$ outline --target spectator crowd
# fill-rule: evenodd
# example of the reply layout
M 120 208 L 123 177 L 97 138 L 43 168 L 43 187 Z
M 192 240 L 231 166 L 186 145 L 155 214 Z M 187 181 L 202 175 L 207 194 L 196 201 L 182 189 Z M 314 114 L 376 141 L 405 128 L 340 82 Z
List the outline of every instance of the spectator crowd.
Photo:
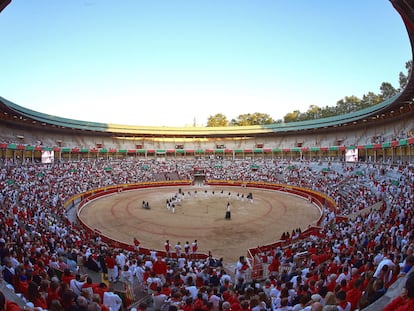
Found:
M 116 310 L 120 307 L 113 289 L 118 281 L 125 290 L 128 304 L 137 300 L 137 289 L 152 297 L 150 305 L 140 304 L 139 309 L 199 311 L 324 310 L 355 310 L 364 308 L 379 299 L 398 278 L 407 276 L 414 262 L 413 227 L 414 177 L 413 166 L 408 164 L 395 167 L 379 163 L 341 163 L 295 162 L 261 158 L 252 160 L 186 159 L 158 161 L 152 160 L 115 161 L 101 160 L 37 164 L 28 161 L 20 162 L 5 160 L 0 163 L 0 253 L 3 279 L 7 286 L 24 300 L 27 309 L 46 310 Z M 71 197 L 95 188 L 139 182 L 183 179 L 192 179 L 192 168 L 204 169 L 206 180 L 249 181 L 294 185 L 324 193 L 336 202 L 337 210 L 325 209 L 319 235 L 301 238 L 301 228 L 294 229 L 285 247 L 276 247 L 259 253 L 264 278 L 250 279 L 247 272 L 253 268 L 242 254 L 233 271 L 226 271 L 224 263 L 210 254 L 206 260 L 194 259 L 191 246 L 177 257 L 161 256 L 156 252 L 143 255 L 137 246 L 134 251 L 113 248 L 102 242 L 99 236 L 89 234 L 73 220 L 63 204 Z M 408 276 L 405 295 L 400 298 L 399 305 L 410 304 L 414 298 L 414 286 Z M 8 304 L 7 311 L 20 308 L 0 295 L 0 309 Z M 105 281 L 96 282 L 88 274 L 89 270 L 103 274 Z M 378 203 L 380 208 L 368 209 Z

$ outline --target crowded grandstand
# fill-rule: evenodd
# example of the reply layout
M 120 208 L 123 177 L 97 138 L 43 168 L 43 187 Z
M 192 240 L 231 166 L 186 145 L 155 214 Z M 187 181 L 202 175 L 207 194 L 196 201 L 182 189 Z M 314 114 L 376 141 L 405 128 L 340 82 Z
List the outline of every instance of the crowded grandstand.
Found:
M 414 263 L 414 111 L 413 107 L 414 81 L 410 75 L 406 88 L 400 93 L 375 106 L 344 115 L 316 120 L 261 126 L 214 128 L 189 127 L 183 128 L 129 126 L 88 122 L 52 116 L 25 108 L 0 96 L 0 251 L 2 270 L 0 310 L 187 310 L 234 310 L 411 310 L 414 303 L 414 281 L 411 268 Z M 224 262 L 213 254 L 199 252 L 196 239 L 188 245 L 188 253 L 176 252 L 167 240 L 164 249 L 152 250 L 131 237 L 131 243 L 122 242 L 95 230 L 78 218 L 78 212 L 90 201 L 111 193 L 161 186 L 175 187 L 195 185 L 227 185 L 287 192 L 308 199 L 321 210 L 321 216 L 316 225 L 303 228 L 292 228 L 270 244 L 254 244 L 232 264 Z M 407 0 L 392 0 L 392 4 L 402 17 L 414 50 L 414 11 Z M 0 1 L 0 11 L 10 2 Z

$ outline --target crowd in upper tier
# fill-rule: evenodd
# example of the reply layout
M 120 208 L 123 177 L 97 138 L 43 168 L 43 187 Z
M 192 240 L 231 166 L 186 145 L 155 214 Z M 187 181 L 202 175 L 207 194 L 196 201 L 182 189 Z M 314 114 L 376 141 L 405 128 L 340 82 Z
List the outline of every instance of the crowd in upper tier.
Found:
M 412 166 L 391 167 L 385 164 L 291 162 L 272 159 L 238 160 L 206 159 L 114 161 L 102 160 L 38 164 L 8 160 L 0 162 L 0 251 L 4 282 L 25 300 L 27 309 L 70 310 L 105 310 L 117 308 L 108 297 L 117 281 L 123 284 L 129 300 L 133 302 L 138 286 L 152 296 L 152 305 L 141 304 L 139 308 L 146 309 L 198 311 L 245 310 L 355 310 L 368 305 L 380 298 L 398 278 L 407 274 L 414 263 L 413 227 L 414 175 Z M 174 258 L 143 254 L 138 251 L 129 251 L 109 248 L 98 236 L 90 236 L 72 220 L 64 206 L 64 202 L 74 195 L 98 187 L 147 181 L 179 179 L 191 179 L 193 168 L 203 169 L 207 179 L 261 181 L 294 185 L 325 193 L 334 199 L 339 209 L 335 211 L 325 210 L 321 231 L 322 237 L 302 239 L 298 235 L 288 247 L 278 247 L 260 254 L 266 276 L 264 280 L 250 280 L 247 276 L 251 267 L 242 254 L 233 271 L 226 271 L 224 263 L 210 255 L 206 260 L 196 260 L 189 254 Z M 105 282 L 95 282 L 85 274 L 91 268 L 110 277 L 109 287 Z M 414 293 L 410 282 L 407 286 L 408 297 L 401 298 L 400 305 L 413 302 Z M 0 308 L 8 304 L 7 310 L 20 309 L 0 296 Z M 365 215 L 363 211 L 379 201 L 382 207 Z M 336 215 L 351 216 L 358 212 L 362 214 L 340 222 L 335 221 Z M 303 260 L 297 260 L 297 254 L 305 252 L 309 255 Z

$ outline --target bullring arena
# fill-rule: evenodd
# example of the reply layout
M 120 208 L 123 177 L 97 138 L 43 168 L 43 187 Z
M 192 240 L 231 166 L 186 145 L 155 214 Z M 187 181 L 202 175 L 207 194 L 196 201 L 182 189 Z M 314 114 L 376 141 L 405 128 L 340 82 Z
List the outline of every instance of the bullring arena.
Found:
M 271 190 L 236 187 L 197 186 L 178 188 L 170 186 L 161 188 L 143 189 L 111 194 L 95 200 L 89 203 L 80 211 L 79 216 L 87 225 L 114 239 L 128 244 L 132 244 L 132 237 L 138 238 L 142 246 L 149 249 L 164 250 L 164 241 L 168 239 L 173 246 L 179 241 L 183 247 L 186 241 L 192 242 L 197 238 L 200 252 L 209 253 L 216 257 L 222 257 L 226 263 L 236 263 L 240 255 L 245 255 L 247 249 L 261 245 L 270 244 L 279 239 L 283 232 L 291 232 L 293 228 L 305 229 L 311 225 L 315 225 L 321 216 L 321 211 L 307 199 L 290 194 Z M 174 213 L 166 207 L 166 201 L 177 194 L 182 199 L 176 205 Z M 231 210 L 231 220 L 225 219 L 226 209 L 229 202 Z M 142 209 L 142 201 L 150 202 L 150 209 Z M 253 193 L 253 200 L 246 199 L 249 193 Z

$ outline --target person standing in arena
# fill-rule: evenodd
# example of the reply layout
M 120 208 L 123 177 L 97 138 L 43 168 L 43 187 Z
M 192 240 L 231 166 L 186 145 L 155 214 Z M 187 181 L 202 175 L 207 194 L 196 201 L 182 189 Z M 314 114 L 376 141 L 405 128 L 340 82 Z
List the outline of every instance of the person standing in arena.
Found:
M 184 246 L 184 251 L 187 258 L 189 258 L 190 252 L 190 245 L 188 241 L 187 240 Z
M 192 254 L 194 258 L 197 256 L 195 256 L 197 253 L 198 247 L 198 243 L 197 239 L 193 241 L 191 245 L 192 253 Z
M 179 258 L 181 256 L 182 248 L 181 243 L 179 240 L 175 246 L 175 249 L 177 258 Z
M 164 247 L 166 252 L 166 256 L 169 257 L 171 257 L 171 246 L 169 240 L 166 240 L 165 244 L 164 242 Z
M 135 237 L 134 238 L 133 242 L 134 244 L 134 250 L 137 252 L 139 252 L 140 241 Z
M 231 218 L 230 202 L 228 202 L 227 205 L 225 219 L 230 220 Z

